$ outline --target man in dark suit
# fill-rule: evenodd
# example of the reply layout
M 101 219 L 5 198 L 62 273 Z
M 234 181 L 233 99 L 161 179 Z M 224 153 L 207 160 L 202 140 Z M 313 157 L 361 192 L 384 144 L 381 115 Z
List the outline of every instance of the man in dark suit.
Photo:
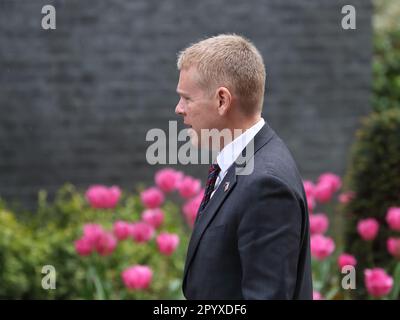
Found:
M 261 55 L 250 41 L 238 35 L 220 35 L 195 43 L 181 52 L 178 59 L 180 74 L 177 90 L 180 99 L 175 111 L 184 118 L 184 123 L 190 127 L 192 142 L 200 147 L 215 149 L 214 138 L 203 134 L 207 130 L 222 131 L 227 130 L 233 134 L 229 141 L 218 138 L 217 156 L 210 168 L 205 192 L 196 220 L 188 249 L 183 279 L 183 291 L 186 299 L 312 299 L 312 287 L 309 236 L 308 208 L 301 177 L 292 156 L 284 143 L 261 116 L 265 83 L 265 68 Z

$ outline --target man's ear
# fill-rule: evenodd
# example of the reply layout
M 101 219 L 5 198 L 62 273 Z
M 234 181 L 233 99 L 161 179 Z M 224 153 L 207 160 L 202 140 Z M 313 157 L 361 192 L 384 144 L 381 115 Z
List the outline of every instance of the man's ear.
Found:
M 229 90 L 225 87 L 219 87 L 217 90 L 218 108 L 218 112 L 221 116 L 226 114 L 229 110 L 231 106 L 232 100 L 232 96 Z

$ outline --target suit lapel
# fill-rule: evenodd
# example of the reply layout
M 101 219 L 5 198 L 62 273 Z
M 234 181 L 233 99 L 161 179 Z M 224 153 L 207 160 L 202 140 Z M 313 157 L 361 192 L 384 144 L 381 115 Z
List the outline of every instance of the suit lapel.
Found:
M 201 238 L 204 232 L 210 223 L 217 212 L 219 208 L 227 197 L 236 184 L 235 163 L 228 169 L 227 173 L 212 197 L 206 206 L 203 211 L 198 213 L 198 217 L 194 226 L 193 232 L 189 244 L 185 267 L 184 276 L 185 278 L 188 269 L 198 245 Z M 225 191 L 224 185 L 229 182 L 229 188 Z

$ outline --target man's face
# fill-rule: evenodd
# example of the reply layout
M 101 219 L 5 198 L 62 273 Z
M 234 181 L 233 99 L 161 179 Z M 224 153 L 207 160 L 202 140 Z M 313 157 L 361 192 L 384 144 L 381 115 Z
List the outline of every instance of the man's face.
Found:
M 195 67 L 181 70 L 177 89 L 180 99 L 175 109 L 175 113 L 183 116 L 184 124 L 190 127 L 189 132 L 192 143 L 196 146 L 206 145 L 200 141 L 201 135 L 201 129 L 210 129 L 217 128 L 219 116 L 218 113 L 218 99 L 213 95 L 208 94 L 197 82 L 198 73 Z

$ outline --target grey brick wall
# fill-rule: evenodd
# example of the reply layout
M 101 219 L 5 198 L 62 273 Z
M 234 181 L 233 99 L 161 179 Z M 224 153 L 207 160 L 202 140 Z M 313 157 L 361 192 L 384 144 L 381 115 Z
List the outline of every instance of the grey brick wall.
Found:
M 251 39 L 262 52 L 267 67 L 267 85 L 264 116 L 286 142 L 294 155 L 304 178 L 313 178 L 326 169 L 342 175 L 346 166 L 348 151 L 361 116 L 370 112 L 371 60 L 371 2 L 366 0 L 339 1 L 329 0 L 261 0 L 249 1 L 203 0 L 168 1 L 140 0 L 57 1 L 47 0 L 0 0 L 0 196 L 8 200 L 17 199 L 30 207 L 35 203 L 38 189 L 46 189 L 52 194 L 59 186 L 68 181 L 84 188 L 93 183 L 116 184 L 132 190 L 138 182 L 151 180 L 157 168 L 146 163 L 145 152 L 150 143 L 145 141 L 145 132 L 154 127 L 168 129 L 168 120 L 176 120 L 174 109 L 177 99 L 175 92 L 178 75 L 175 65 L 177 51 L 200 38 L 225 32 L 241 33 Z M 41 28 L 41 7 L 52 3 L 57 9 L 57 29 L 46 31 Z M 341 27 L 341 7 L 346 4 L 353 4 L 357 11 L 357 29 L 345 31 Z M 207 170 L 205 166 L 178 167 L 203 179 Z

